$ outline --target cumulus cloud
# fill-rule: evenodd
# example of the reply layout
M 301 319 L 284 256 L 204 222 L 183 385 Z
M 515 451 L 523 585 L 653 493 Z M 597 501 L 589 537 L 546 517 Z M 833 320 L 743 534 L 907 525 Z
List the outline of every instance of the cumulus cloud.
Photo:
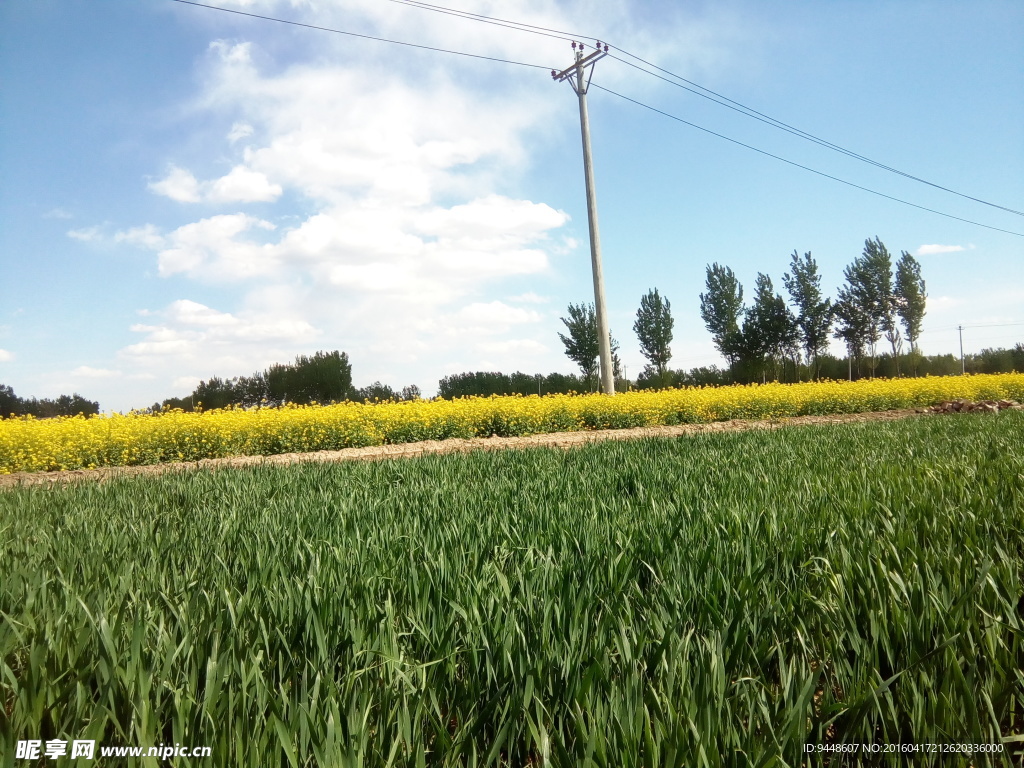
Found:
M 179 300 L 145 313 L 145 322 L 132 327 L 139 340 L 120 351 L 126 359 L 185 378 L 245 373 L 323 344 L 350 352 L 358 378 L 419 369 L 437 372 L 467 351 L 502 357 L 510 367 L 551 354 L 542 317 L 529 306 L 548 301 L 536 293 L 563 256 L 577 251 L 578 244 L 563 232 L 570 217 L 544 201 L 525 199 L 514 191 L 531 158 L 530 149 L 549 134 L 556 110 L 564 113 L 567 88 L 539 87 L 513 67 L 481 71 L 478 64 L 328 36 L 310 37 L 313 56 L 277 61 L 250 42 L 214 41 L 199 66 L 201 88 L 188 113 L 214 117 L 231 126 L 203 166 L 193 159 L 190 170 L 174 165 L 149 185 L 152 192 L 182 203 L 234 206 L 162 233 L 154 227 L 129 228 L 114 238 L 153 249 L 161 277 L 234 284 L 230 299 Z M 233 0 L 233 6 L 268 11 L 288 9 L 291 19 L 328 26 L 343 21 L 397 39 L 412 32 L 441 46 L 545 63 L 571 58 L 567 44 L 371 0 L 318 4 L 265 0 Z M 696 61 L 712 62 L 716 55 L 703 37 L 716 22 L 692 21 L 677 35 L 664 34 L 671 21 L 663 14 L 654 36 L 644 37 L 648 25 L 627 0 L 596 0 L 605 26 L 619 30 L 618 43 L 639 48 L 677 71 L 692 72 Z M 502 11 L 552 27 L 569 28 L 583 1 L 510 0 Z M 466 10 L 492 11 L 485 0 L 467 0 Z M 259 217 L 238 210 L 248 203 L 263 203 Z M 612 86 L 617 76 L 610 66 L 602 77 Z
M 80 366 L 71 371 L 71 376 L 93 379 L 114 378 L 121 376 L 121 371 L 109 369 L 95 368 L 88 366 Z
M 458 313 L 458 318 L 465 323 L 488 333 L 492 333 L 507 329 L 508 326 L 526 323 L 534 323 L 540 321 L 541 317 L 537 312 L 511 306 L 500 301 L 493 301 L 488 303 L 476 302 L 463 307 Z
M 956 245 L 928 244 L 922 244 L 915 252 L 916 255 L 932 255 L 959 252 L 974 249 L 973 245 L 966 246 Z
M 180 273 L 194 278 L 230 281 L 271 274 L 276 266 L 273 248 L 252 239 L 238 239 L 241 235 L 257 230 L 272 230 L 276 228 L 271 222 L 239 213 L 211 217 L 180 227 L 167 235 L 163 242 L 167 245 L 158 254 L 159 274 L 164 277 Z
M 250 124 L 243 122 L 237 122 L 233 124 L 227 137 L 230 142 L 234 143 L 241 139 L 251 136 L 254 132 L 254 128 Z
M 929 312 L 938 312 L 957 307 L 962 306 L 966 303 L 964 299 L 956 297 L 944 296 L 933 296 L 929 295 L 926 299 L 926 307 Z
M 213 202 L 267 202 L 275 200 L 282 194 L 282 187 L 278 184 L 271 183 L 264 174 L 249 169 L 239 165 L 232 169 L 230 173 L 209 183 L 207 199 Z
M 67 231 L 67 235 L 72 238 L 84 242 L 94 242 L 99 241 L 102 237 L 101 228 L 98 226 L 89 227 Z
M 221 311 L 187 299 L 182 299 L 173 302 L 158 314 L 160 319 L 157 323 L 136 324 L 131 327 L 132 332 L 144 334 L 143 340 L 122 349 L 120 353 L 123 357 L 135 360 L 155 361 L 193 359 L 205 353 L 222 356 L 248 352 L 263 345 L 279 343 L 283 346 L 299 347 L 313 340 L 319 332 L 303 318 L 282 316 L 270 317 L 253 312 L 235 314 Z
M 149 183 L 148 188 L 155 193 L 168 197 L 175 201 L 190 203 L 200 202 L 202 198 L 199 182 L 192 173 L 184 169 L 172 165 L 164 178 L 158 181 Z
M 115 243 L 127 243 L 151 249 L 156 249 L 161 247 L 165 244 L 165 239 L 156 227 L 150 223 L 142 226 L 116 232 L 113 239 Z
M 0 362 L 9 362 L 14 360 L 15 358 L 14 354 L 7 350 L 0 349 Z
M 242 165 L 237 165 L 227 175 L 202 183 L 189 171 L 173 166 L 164 179 L 149 184 L 149 190 L 182 203 L 198 203 L 203 201 L 215 203 L 252 202 L 270 202 L 277 199 L 282 193 L 282 187 L 278 184 L 270 182 L 264 174 L 250 169 Z
M 508 298 L 508 301 L 519 303 L 536 304 L 540 304 L 549 302 L 550 298 L 541 296 L 531 291 L 529 291 L 522 294 Z

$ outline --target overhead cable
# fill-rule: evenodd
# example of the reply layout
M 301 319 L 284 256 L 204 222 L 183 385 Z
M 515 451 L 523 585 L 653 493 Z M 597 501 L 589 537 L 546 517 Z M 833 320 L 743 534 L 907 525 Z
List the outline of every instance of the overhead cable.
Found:
M 809 172 L 902 204 L 952 219 L 1012 235 L 1024 237 L 1024 233 L 1015 232 L 964 218 L 906 201 L 848 181 L 790 160 L 721 134 L 592 82 L 594 87 L 649 110 L 717 137 Z M 299 22 L 201 3 L 190 0 L 172 0 L 175 2 L 273 22 L 419 49 L 539 69 L 552 70 L 549 66 L 529 63 L 402 41 Z M 422 6 L 429 5 L 413 0 L 390 0 L 404 4 Z M 429 6 L 436 9 L 441 6 Z
M 354 37 L 399 45 L 407 47 L 444 53 L 539 69 L 547 70 L 551 67 L 506 59 L 402 41 L 299 22 L 232 9 L 196 2 L 192 0 L 172 0 L 173 2 L 211 9 L 242 16 L 311 29 Z
M 903 177 L 987 206 L 1018 215 L 1024 216 L 1024 212 L 979 198 L 924 179 L 858 153 L 795 127 L 716 92 L 615 45 L 609 44 L 612 49 L 644 65 L 644 67 L 613 54 L 608 57 L 637 70 L 753 119 L 821 146 Z M 390 2 L 517 30 L 565 40 L 594 39 L 592 35 L 586 35 L 463 11 L 416 0 L 387 0 Z M 654 68 L 655 73 L 645 67 Z
M 946 217 L 985 228 L 1017 236 L 1024 237 L 1024 234 L 977 222 L 913 203 L 857 184 L 787 159 L 711 130 L 617 92 L 593 82 L 592 86 L 624 100 L 709 134 L 772 158 L 815 174 L 899 203 Z

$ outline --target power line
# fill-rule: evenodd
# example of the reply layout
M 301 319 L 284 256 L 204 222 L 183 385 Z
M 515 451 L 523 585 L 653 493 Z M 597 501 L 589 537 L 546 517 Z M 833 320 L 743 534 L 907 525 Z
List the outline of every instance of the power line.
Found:
M 1024 326 L 1024 323 L 1001 323 L 999 324 L 992 324 L 970 325 L 966 325 L 962 326 L 966 329 L 973 328 L 1007 327 L 1015 326 Z
M 1024 212 L 975 197 L 913 175 L 872 159 L 771 117 L 664 69 L 622 49 L 616 48 L 622 53 L 707 93 L 705 94 L 638 66 L 617 56 L 610 57 L 649 75 L 771 126 L 824 147 L 890 172 L 946 192 L 998 209 L 1024 217 Z
M 610 45 L 616 51 L 668 76 L 660 75 L 614 54 L 609 57 L 632 68 L 770 126 L 852 158 L 903 177 L 970 200 L 1017 215 L 1024 216 L 1024 212 L 985 200 L 924 179 L 875 160 L 809 133 L 747 106 L 657 65 L 637 55 L 616 46 Z M 521 31 L 564 40 L 593 39 L 591 35 L 584 35 L 450 8 L 416 0 L 387 0 L 394 3 Z
M 427 50 L 515 65 L 546 70 L 550 67 L 460 51 L 402 41 L 309 24 L 232 9 L 195 2 L 191 0 L 172 0 L 173 2 L 220 11 L 227 13 L 311 29 L 339 34 L 359 38 L 394 44 L 412 48 Z
M 1024 238 L 1024 234 L 1003 229 L 946 213 L 897 198 L 803 165 L 708 129 L 594 83 L 594 87 L 669 118 L 730 142 L 815 174 L 902 204 L 966 223 Z M 186 0 L 171 0 L 178 3 L 220 11 L 236 15 L 381 42 L 390 43 L 407 47 L 545 70 L 552 69 L 547 66 L 494 57 L 397 40 L 304 23 Z M 447 9 L 412 0 L 390 0 L 402 4 L 433 9 L 440 9 L 453 15 L 460 15 Z M 479 16 L 465 12 L 466 16 Z M 505 20 L 490 19 L 491 22 Z M 518 22 L 507 22 L 514 25 Z
M 711 130 L 602 86 L 596 83 L 591 83 L 594 87 L 649 110 L 691 127 L 788 164 L 841 183 L 902 204 L 949 218 L 997 231 L 1017 236 L 1024 237 L 1024 233 L 1014 232 L 960 217 L 903 200 L 854 183 L 787 159 Z
M 927 329 L 921 333 L 931 333 L 946 332 L 961 329 L 991 328 L 1002 327 L 1017 327 L 1024 326 L 1024 323 L 998 323 L 994 324 L 984 324 L 970 325 L 950 326 Z
M 564 32 L 544 27 L 482 15 L 471 12 L 439 6 L 417 0 L 387 0 L 390 2 L 401 5 L 405 5 L 423 10 L 435 12 L 515 30 L 567 41 L 590 38 L 590 35 L 583 35 Z

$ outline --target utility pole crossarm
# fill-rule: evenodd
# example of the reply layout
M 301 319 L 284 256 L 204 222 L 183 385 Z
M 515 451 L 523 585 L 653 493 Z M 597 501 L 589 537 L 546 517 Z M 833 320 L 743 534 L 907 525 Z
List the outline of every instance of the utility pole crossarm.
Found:
M 607 54 L 608 46 L 598 41 L 594 53 L 584 56 L 584 45 L 573 42 L 572 47 L 575 53 L 575 63 L 561 72 L 551 70 L 552 77 L 555 82 L 568 81 L 578 97 L 583 148 L 586 191 L 595 301 L 595 309 L 599 348 L 602 391 L 608 395 L 615 395 L 610 335 L 605 298 L 598 223 L 596 197 L 591 150 L 589 124 L 586 96 L 595 63 Z
M 577 62 L 559 73 L 552 69 L 552 78 L 557 82 L 561 82 L 569 78 L 577 73 L 579 67 L 585 67 L 590 65 L 607 55 L 607 51 L 599 49 L 585 57 L 579 58 Z M 582 51 L 582 44 L 579 49 Z

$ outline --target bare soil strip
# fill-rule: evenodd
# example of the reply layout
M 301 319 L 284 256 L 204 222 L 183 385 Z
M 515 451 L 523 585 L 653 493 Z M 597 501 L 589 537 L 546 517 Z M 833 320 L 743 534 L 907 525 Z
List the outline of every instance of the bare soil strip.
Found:
M 306 462 L 331 462 L 396 458 L 435 454 L 528 447 L 555 447 L 565 449 L 602 440 L 624 440 L 653 437 L 674 437 L 715 432 L 725 432 L 807 425 L 836 424 L 875 421 L 890 421 L 920 415 L 920 408 L 877 412 L 815 416 L 804 416 L 767 420 L 734 420 L 697 424 L 551 433 L 517 437 L 462 438 L 301 453 L 204 459 L 197 462 L 180 462 L 151 465 L 0 475 L 0 489 L 29 486 L 46 486 L 58 483 L 84 480 L 103 481 L 119 477 L 159 474 L 168 472 L 270 465 L 288 465 Z

